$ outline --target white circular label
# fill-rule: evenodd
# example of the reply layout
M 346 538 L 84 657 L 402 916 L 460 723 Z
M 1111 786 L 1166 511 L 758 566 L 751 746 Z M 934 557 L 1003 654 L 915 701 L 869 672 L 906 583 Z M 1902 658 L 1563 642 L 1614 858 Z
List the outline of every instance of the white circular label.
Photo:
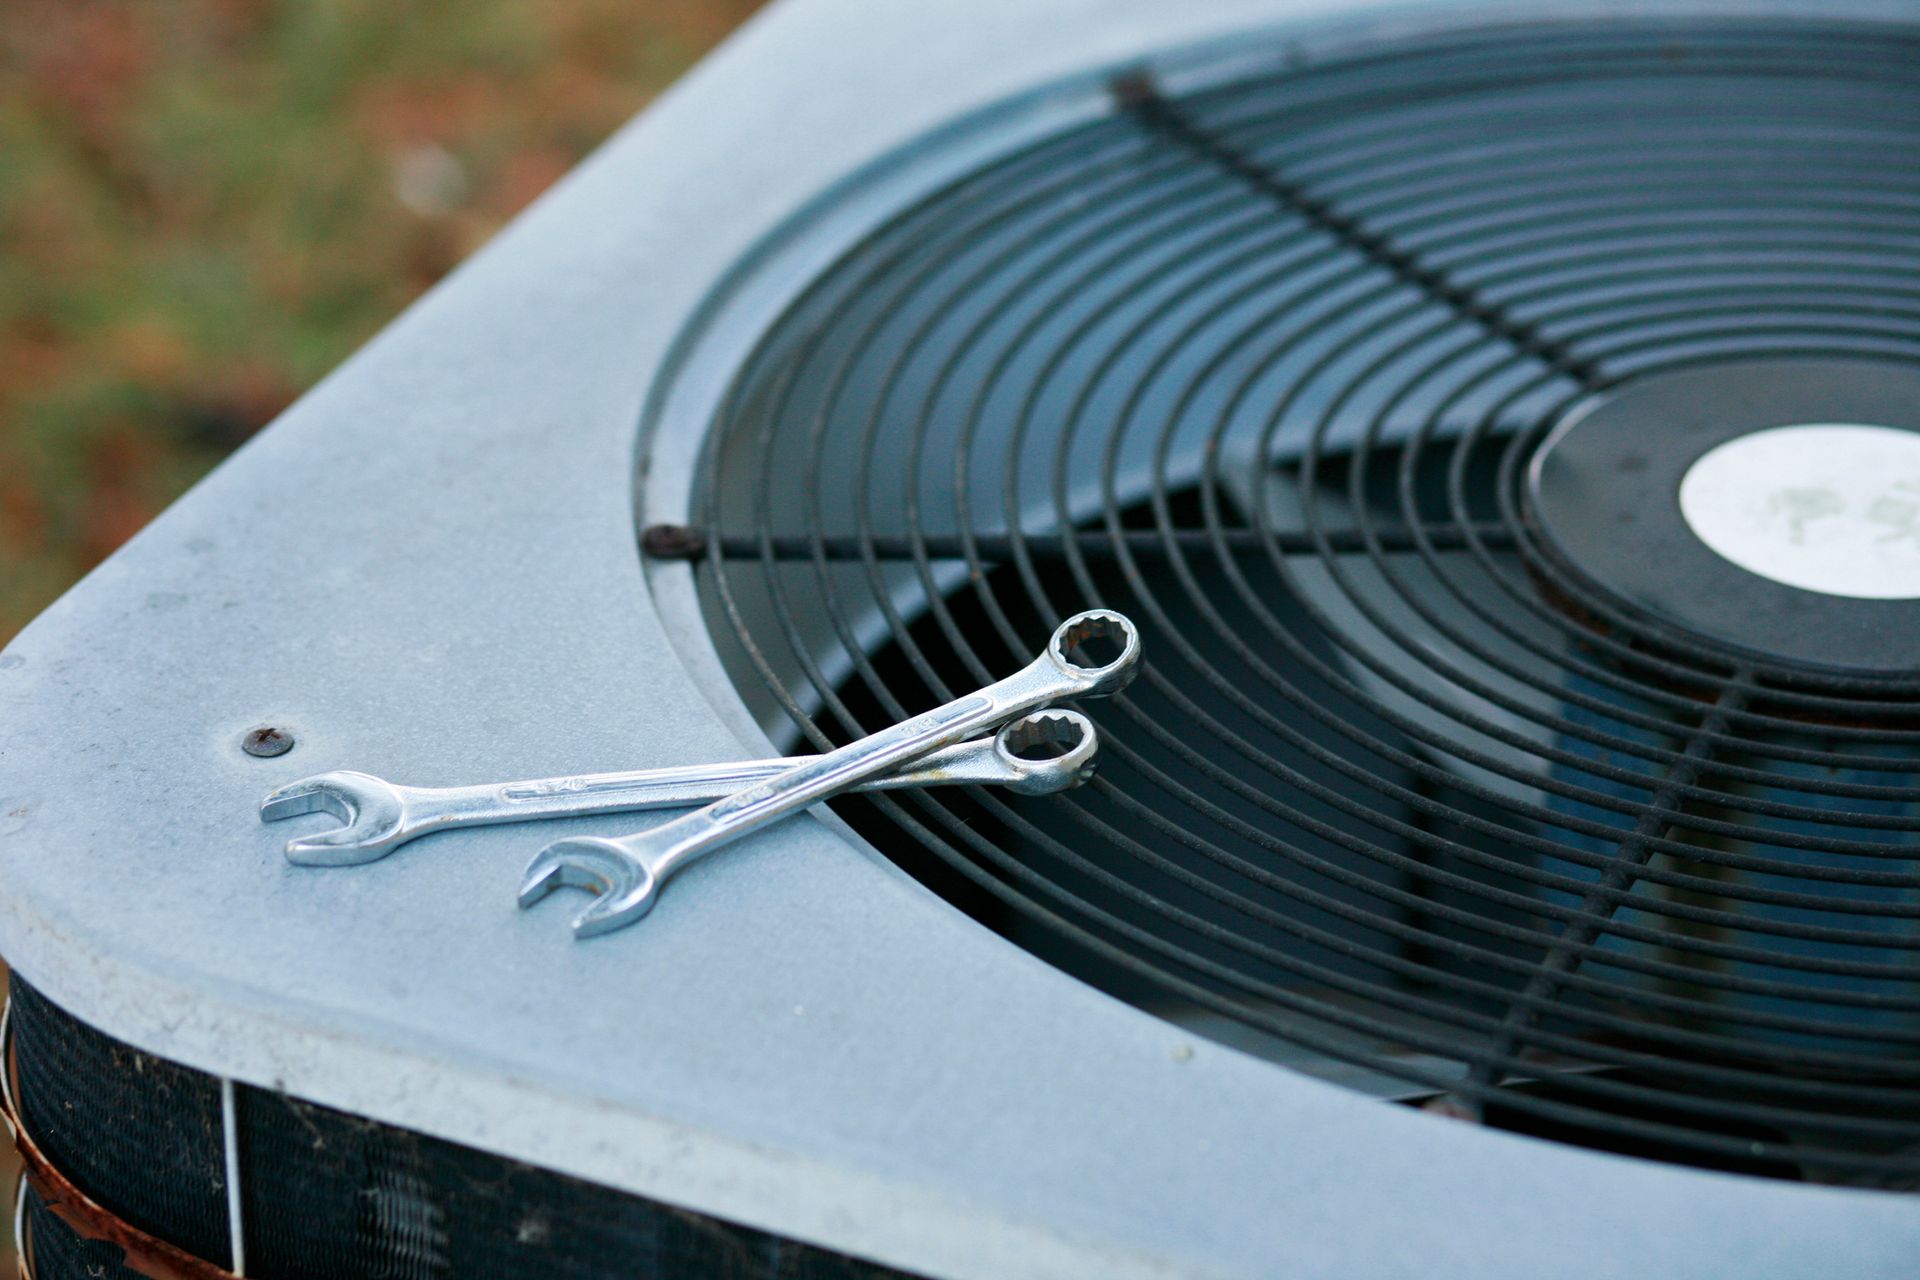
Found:
M 1745 570 L 1790 586 L 1831 595 L 1869 599 L 1920 599 L 1920 432 L 1869 425 L 1839 423 L 1794 425 L 1761 430 L 1727 442 L 1705 453 L 1689 468 L 1680 486 L 1679 503 L 1687 524 L 1709 548 Z

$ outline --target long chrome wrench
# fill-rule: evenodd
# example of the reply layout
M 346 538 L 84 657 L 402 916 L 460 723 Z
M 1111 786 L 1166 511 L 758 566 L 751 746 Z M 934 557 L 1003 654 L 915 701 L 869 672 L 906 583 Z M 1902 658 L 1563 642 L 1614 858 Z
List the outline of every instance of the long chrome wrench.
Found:
M 1020 672 L 858 741 L 815 758 L 698 811 L 646 831 L 620 838 L 576 837 L 549 844 L 529 864 L 520 889 L 520 906 L 529 907 L 563 885 L 592 891 L 594 899 L 572 922 L 577 939 L 597 935 L 634 923 L 652 908 L 665 881 L 692 861 L 767 824 L 889 772 L 979 730 L 1060 699 L 1108 695 L 1124 687 L 1134 675 L 1141 647 L 1137 630 L 1125 616 L 1104 609 L 1077 614 L 1057 628 L 1044 652 Z M 1113 645 L 1119 656 L 1097 665 L 1072 656 L 1093 641 Z
M 373 862 L 422 835 L 450 828 L 709 804 L 810 762 L 811 757 L 786 757 L 725 764 L 592 774 L 497 784 L 454 787 L 407 787 L 358 771 L 333 771 L 305 778 L 276 789 L 263 799 L 260 810 L 263 823 L 322 811 L 340 820 L 341 827 L 294 837 L 285 846 L 286 859 L 298 865 L 336 867 Z M 943 785 L 998 785 L 1020 794 L 1041 795 L 1070 789 L 1090 777 L 1099 744 L 1093 725 L 1077 712 L 1050 709 L 1015 718 L 992 736 L 962 742 L 923 757 L 904 770 L 865 781 L 862 791 Z M 1043 749 L 1058 753 L 1047 758 L 1028 754 Z

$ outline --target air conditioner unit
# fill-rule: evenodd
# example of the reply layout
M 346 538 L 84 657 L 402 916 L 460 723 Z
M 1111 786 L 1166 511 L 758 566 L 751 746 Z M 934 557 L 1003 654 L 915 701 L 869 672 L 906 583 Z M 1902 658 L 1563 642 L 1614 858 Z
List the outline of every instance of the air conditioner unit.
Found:
M 0 657 L 0 948 L 15 968 L 6 1075 L 32 1171 L 20 1203 L 33 1276 L 1181 1277 L 1912 1276 L 1919 1247 L 1920 1018 L 1920 36 L 1911 4 L 985 0 L 917 5 L 785 0 L 760 17 L 523 218 L 38 620 Z M 526 858 L 556 833 L 631 831 L 635 817 L 442 833 L 363 867 L 292 866 L 256 809 L 268 788 L 329 768 L 444 785 L 802 751 L 847 741 L 1020 666 L 1064 615 L 1098 604 L 1138 622 L 1147 660 L 1131 691 L 1088 708 L 1105 743 L 1093 784 L 1053 798 L 953 789 L 838 800 L 700 863 L 636 927 L 576 942 L 560 908 L 515 905 Z

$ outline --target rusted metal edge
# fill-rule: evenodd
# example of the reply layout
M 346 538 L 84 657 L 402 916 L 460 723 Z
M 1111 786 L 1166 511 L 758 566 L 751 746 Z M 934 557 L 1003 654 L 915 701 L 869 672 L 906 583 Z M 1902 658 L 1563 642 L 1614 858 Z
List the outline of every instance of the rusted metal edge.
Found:
M 15 1273 L 17 1280 L 35 1280 L 29 1253 L 25 1224 L 25 1214 L 27 1187 L 24 1172 L 16 1173 L 13 1190 L 11 1221 L 15 1251 Z
M 0 1037 L 4 1037 L 4 1060 L 0 1075 L 0 1112 L 23 1163 L 23 1181 L 52 1213 L 84 1239 L 110 1243 L 124 1252 L 123 1267 L 151 1280 L 242 1280 L 235 1274 L 145 1232 L 122 1219 L 83 1193 L 48 1159 L 26 1131 L 15 1104 L 13 1087 L 16 1071 L 15 1050 L 11 1032 L 10 1001 L 0 1016 Z M 22 1276 L 29 1276 L 27 1241 L 17 1240 Z

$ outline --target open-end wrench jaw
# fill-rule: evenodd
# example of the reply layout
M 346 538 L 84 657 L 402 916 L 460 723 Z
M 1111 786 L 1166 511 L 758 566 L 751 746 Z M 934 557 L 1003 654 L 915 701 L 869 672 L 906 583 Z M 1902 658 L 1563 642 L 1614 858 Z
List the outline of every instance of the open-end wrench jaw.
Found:
M 1141 647 L 1138 631 L 1124 615 L 1098 608 L 1071 617 L 1054 631 L 1045 650 L 1017 673 L 728 796 L 706 808 L 653 829 L 618 838 L 573 838 L 549 844 L 529 864 L 519 895 L 522 907 L 537 903 L 559 887 L 579 887 L 597 896 L 573 921 L 578 939 L 609 932 L 640 919 L 651 909 L 664 882 L 685 865 L 763 825 L 860 786 L 866 780 L 901 768 L 988 726 L 1003 725 L 1062 699 L 1105 696 L 1122 690 L 1135 675 Z M 1060 713 L 1057 727 L 1043 721 L 1022 733 L 1075 735 L 1068 753 L 1085 752 L 1064 770 L 1070 777 L 1089 765 L 1095 737 L 1089 724 Z M 1039 741 L 996 738 L 996 749 L 1022 760 Z M 1026 763 L 1059 771 L 1063 757 Z
M 530 907 L 561 887 L 584 889 L 595 895 L 593 901 L 574 918 L 572 927 L 576 937 L 584 938 L 613 930 L 642 917 L 652 908 L 657 895 L 657 878 L 649 866 L 629 855 L 616 840 L 597 837 L 574 837 L 548 844 L 528 866 L 517 897 L 520 908 Z
M 306 866 L 346 866 L 375 861 L 417 833 L 409 825 L 407 803 L 401 788 L 375 776 L 357 771 L 342 770 L 316 774 L 277 789 L 264 798 L 259 811 L 263 823 L 301 815 L 325 812 L 344 824 L 336 829 L 299 836 L 287 842 L 286 855 L 289 861 Z

